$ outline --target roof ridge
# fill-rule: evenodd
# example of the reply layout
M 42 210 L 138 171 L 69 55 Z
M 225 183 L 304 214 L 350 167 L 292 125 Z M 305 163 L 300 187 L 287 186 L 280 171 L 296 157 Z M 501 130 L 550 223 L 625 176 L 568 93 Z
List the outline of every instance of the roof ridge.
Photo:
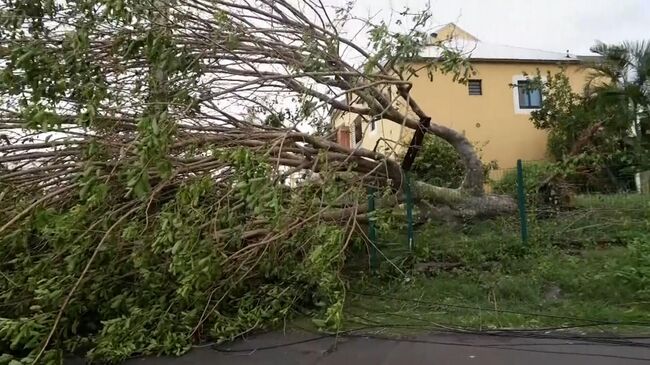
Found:
M 450 25 L 452 24 L 456 25 L 454 24 L 456 23 L 450 22 L 444 24 L 436 26 L 432 29 L 432 32 L 435 32 L 441 29 L 444 29 L 445 27 Z

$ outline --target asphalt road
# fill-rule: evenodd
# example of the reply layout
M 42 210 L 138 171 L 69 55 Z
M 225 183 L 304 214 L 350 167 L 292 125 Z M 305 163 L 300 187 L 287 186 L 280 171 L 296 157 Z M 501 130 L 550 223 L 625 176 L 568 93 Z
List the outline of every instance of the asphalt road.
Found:
M 343 364 L 362 365 L 416 365 L 420 364 L 451 365 L 549 365 L 583 365 L 619 364 L 628 365 L 650 364 L 650 343 L 638 345 L 604 344 L 605 343 L 564 340 L 449 334 L 434 334 L 396 340 L 389 340 L 360 336 L 348 338 L 317 338 L 313 334 L 299 333 L 280 334 L 269 333 L 242 340 L 216 351 L 209 346 L 196 348 L 181 358 L 145 358 L 128 360 L 126 365 L 208 365 L 217 364 L 250 365 L 275 364 L 290 365 L 339 365 Z

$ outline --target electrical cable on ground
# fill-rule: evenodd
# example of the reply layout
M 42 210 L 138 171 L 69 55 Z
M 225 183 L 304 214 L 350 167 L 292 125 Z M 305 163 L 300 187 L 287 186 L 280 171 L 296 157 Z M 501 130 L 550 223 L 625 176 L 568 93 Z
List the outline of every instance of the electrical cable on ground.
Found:
M 384 295 L 365 293 L 350 291 L 350 293 L 362 296 L 381 298 L 404 302 L 409 302 L 428 306 L 430 308 L 439 307 L 443 307 L 463 309 L 478 311 L 512 314 L 531 317 L 539 317 L 559 319 L 579 321 L 592 323 L 598 325 L 642 326 L 650 327 L 650 322 L 630 321 L 605 321 L 594 319 L 557 315 L 538 313 L 524 312 L 491 308 L 485 308 L 472 306 L 449 304 L 437 302 L 425 301 L 414 299 L 409 299 Z
M 524 328 L 495 329 L 487 330 L 480 330 L 484 333 L 500 333 L 504 332 L 513 333 L 525 333 L 530 332 L 537 333 L 550 331 L 569 330 L 569 329 L 584 328 L 611 326 L 624 326 L 628 324 L 622 321 L 612 322 L 599 322 L 593 319 L 590 319 L 590 323 L 582 324 L 576 324 L 548 327 Z M 404 318 L 416 321 L 423 321 L 422 317 L 415 317 L 400 313 L 385 311 L 380 311 L 375 308 L 370 308 L 356 303 L 351 306 L 366 310 L 369 313 L 377 313 Z M 473 331 L 477 331 L 475 328 L 464 326 L 460 326 L 456 324 L 446 322 L 429 322 L 434 326 L 442 328 L 449 327 L 454 327 L 458 329 Z M 648 336 L 639 336 L 623 337 L 619 336 L 611 337 L 597 336 L 598 339 L 606 338 L 617 339 L 650 339 Z M 353 314 L 367 321 L 371 321 L 367 318 L 364 318 L 356 314 Z M 635 322 L 634 326 L 639 326 Z
M 599 357 L 630 360 L 650 361 L 650 357 L 646 358 L 629 356 L 577 352 L 545 350 L 525 349 L 513 347 L 513 349 L 507 345 L 500 346 L 488 345 L 471 344 L 455 342 L 441 341 L 437 341 L 422 339 L 393 339 L 375 335 L 347 335 L 343 337 L 348 337 L 352 338 L 356 337 L 365 338 L 369 338 L 379 340 L 412 343 L 433 344 L 437 345 L 482 348 L 495 349 L 524 352 L 564 355 L 578 356 Z
M 527 329 L 523 331 L 519 329 L 481 330 L 449 324 L 442 325 L 438 323 L 430 323 L 430 326 L 419 326 L 394 324 L 389 327 L 406 328 L 423 328 L 434 329 L 440 333 L 466 334 L 470 335 L 500 337 L 521 338 L 550 339 L 554 339 L 566 341 L 574 341 L 589 342 L 595 345 L 624 346 L 635 347 L 650 348 L 650 344 L 631 341 L 629 338 L 621 337 L 616 338 L 596 336 L 574 335 L 557 335 L 542 333 L 541 332 L 555 331 L 559 330 L 600 326 L 595 324 L 585 325 L 571 325 L 555 327 L 549 327 L 537 330 L 531 329 Z M 403 317 L 409 317 L 404 315 L 399 315 L 394 313 L 382 312 L 384 314 L 388 314 Z M 368 321 L 368 319 L 356 314 L 352 313 L 352 315 Z M 409 319 L 422 321 L 422 319 L 411 317 Z M 455 326 L 457 328 L 450 328 Z
M 448 341 L 440 341 L 425 339 L 403 338 L 393 338 L 369 334 L 357 334 L 353 333 L 364 329 L 363 328 L 343 332 L 338 334 L 327 334 L 307 339 L 265 346 L 251 348 L 237 349 L 229 349 L 212 346 L 215 351 L 226 353 L 247 353 L 252 354 L 256 352 L 261 351 L 290 347 L 301 344 L 313 342 L 329 338 L 358 338 L 405 343 L 430 344 L 436 345 L 491 349 L 495 349 L 511 351 L 537 353 L 573 356 L 581 356 L 629 360 L 650 361 L 650 357 L 646 358 L 640 357 L 592 353 L 529 349 L 518 348 L 507 345 L 497 345 L 493 344 L 485 345 L 464 343 Z M 546 344 L 551 346 L 554 344 Z
M 381 324 L 355 314 L 353 315 L 367 321 L 376 323 L 371 326 L 365 326 L 332 334 L 324 334 L 309 338 L 290 342 L 244 349 L 231 349 L 218 347 L 214 344 L 209 345 L 216 351 L 228 353 L 250 353 L 294 346 L 301 344 L 314 342 L 329 338 L 362 338 L 386 341 L 414 343 L 424 343 L 448 346 L 456 346 L 551 354 L 595 357 L 632 360 L 650 361 L 650 358 L 604 354 L 529 349 L 521 348 L 527 346 L 554 346 L 563 345 L 584 346 L 591 345 L 650 348 L 650 343 L 645 343 L 630 341 L 634 339 L 649 339 L 643 336 L 614 337 L 575 335 L 559 335 L 539 332 L 545 332 L 581 328 L 605 326 L 650 326 L 650 323 L 635 321 L 605 321 L 593 319 L 539 313 L 521 312 L 433 302 L 366 293 L 358 293 L 352 292 L 353 294 L 427 305 L 429 308 L 442 307 L 513 314 L 532 317 L 540 317 L 587 322 L 574 325 L 540 328 L 485 330 L 479 330 L 447 323 L 428 323 L 428 325 L 400 324 Z M 543 339 L 548 340 L 575 341 L 570 343 L 510 343 L 506 345 L 498 344 L 472 344 L 448 341 L 438 341 L 426 339 L 389 337 L 357 332 L 381 328 L 405 328 L 434 329 L 439 333 L 445 333 L 484 336 Z M 410 317 L 401 313 L 387 312 L 381 313 L 423 322 L 422 318 Z

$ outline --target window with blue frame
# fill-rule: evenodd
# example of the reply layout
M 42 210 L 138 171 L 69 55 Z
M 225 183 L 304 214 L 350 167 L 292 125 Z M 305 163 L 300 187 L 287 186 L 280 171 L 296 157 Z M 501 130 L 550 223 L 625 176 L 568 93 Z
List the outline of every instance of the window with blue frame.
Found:
M 535 88 L 531 86 L 531 82 L 528 80 L 520 80 L 517 82 L 519 105 L 519 109 L 537 109 L 541 108 L 542 104 L 542 96 L 540 88 Z

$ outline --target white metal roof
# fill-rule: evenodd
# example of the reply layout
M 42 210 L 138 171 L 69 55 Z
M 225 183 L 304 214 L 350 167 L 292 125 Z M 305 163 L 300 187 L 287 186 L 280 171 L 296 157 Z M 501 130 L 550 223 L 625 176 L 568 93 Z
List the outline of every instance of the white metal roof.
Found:
M 454 39 L 444 42 L 450 49 L 458 51 L 471 59 L 492 60 L 509 60 L 557 62 L 575 62 L 580 61 L 579 56 L 565 52 L 556 52 L 503 45 L 465 39 Z M 424 49 L 420 56 L 427 58 L 434 58 L 440 56 L 440 47 L 430 46 Z

